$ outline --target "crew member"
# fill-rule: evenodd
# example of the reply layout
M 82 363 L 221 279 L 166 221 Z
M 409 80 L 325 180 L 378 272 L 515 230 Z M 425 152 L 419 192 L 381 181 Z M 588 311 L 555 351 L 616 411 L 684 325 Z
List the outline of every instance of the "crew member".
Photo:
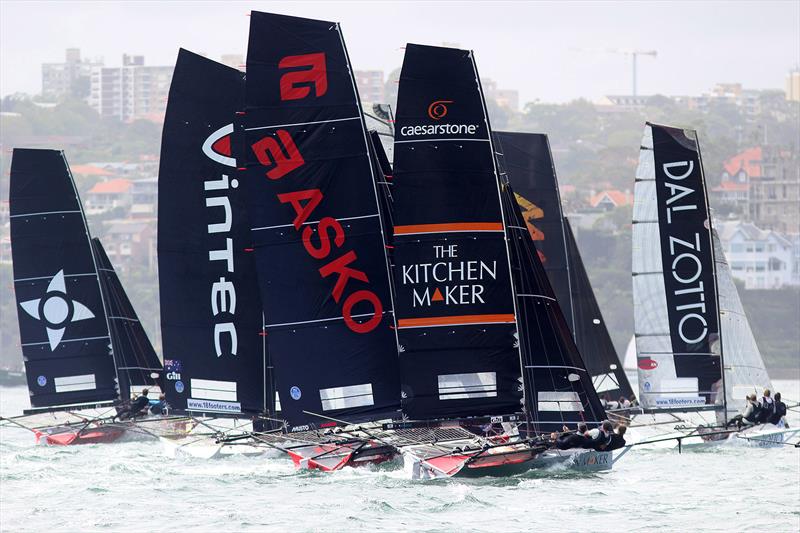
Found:
M 585 422 L 579 422 L 577 428 L 577 432 L 574 433 L 568 430 L 568 428 L 564 425 L 564 433 L 557 436 L 554 434 L 550 436 L 555 438 L 555 446 L 560 450 L 565 450 L 573 448 L 583 448 L 589 442 L 589 438 L 586 435 L 588 428 Z
M 627 444 L 624 438 L 627 428 L 627 426 L 623 424 L 618 424 L 615 431 L 611 436 L 611 441 L 609 445 L 605 448 L 605 451 L 610 451 L 618 449 L 623 447 Z
M 596 436 L 589 441 L 585 447 L 593 449 L 597 451 L 603 451 L 610 445 L 613 432 L 613 424 L 608 420 L 604 420 L 599 429 Z
M 159 397 L 157 402 L 150 406 L 149 410 L 150 414 L 156 415 L 163 414 L 167 406 L 165 395 L 164 393 L 160 393 Z
M 784 419 L 787 412 L 787 407 L 785 403 L 781 401 L 781 392 L 776 392 L 774 399 L 774 408 L 773 412 L 769 418 L 768 422 L 775 425 L 780 425 L 782 420 L 785 427 L 788 427 Z
M 757 416 L 756 423 L 765 423 L 771 418 L 774 413 L 775 407 L 773 398 L 771 396 L 771 392 L 769 389 L 765 389 L 760 403 L 760 409 Z
M 746 396 L 746 403 L 740 414 L 737 415 L 728 421 L 726 428 L 735 425 L 739 428 L 746 424 L 750 425 L 754 424 L 756 419 L 758 406 L 755 393 L 748 396 Z
M 146 408 L 149 404 L 148 394 L 150 390 L 146 388 L 142 390 L 142 394 L 129 403 L 127 409 L 123 408 L 118 414 L 118 417 L 122 420 L 129 418 L 138 416 L 142 410 Z

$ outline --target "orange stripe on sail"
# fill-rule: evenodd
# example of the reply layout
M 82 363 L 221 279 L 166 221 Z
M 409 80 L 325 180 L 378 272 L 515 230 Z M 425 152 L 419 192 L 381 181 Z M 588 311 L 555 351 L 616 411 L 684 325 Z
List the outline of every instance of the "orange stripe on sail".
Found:
M 512 323 L 516 320 L 514 314 L 487 314 L 485 315 L 468 315 L 454 316 L 432 317 L 404 319 L 398 319 L 398 328 L 430 326 L 439 326 L 469 324 L 496 323 Z
M 476 231 L 503 231 L 503 226 L 501 222 L 476 222 L 472 223 L 454 223 L 432 224 L 406 225 L 394 226 L 394 235 L 424 233 L 440 233 L 453 232 Z

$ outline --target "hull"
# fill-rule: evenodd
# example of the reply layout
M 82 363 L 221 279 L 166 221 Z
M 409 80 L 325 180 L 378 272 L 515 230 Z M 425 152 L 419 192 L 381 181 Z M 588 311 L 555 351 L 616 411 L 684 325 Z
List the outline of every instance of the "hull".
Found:
M 248 442 L 226 443 L 219 443 L 213 437 L 201 438 L 189 436 L 181 439 L 176 439 L 163 437 L 159 439 L 163 446 L 164 454 L 170 458 L 188 457 L 198 459 L 222 459 L 230 457 L 253 457 L 262 455 L 269 449 L 264 446 Z
M 393 447 L 375 442 L 367 441 L 368 442 L 342 443 L 326 443 L 297 446 L 285 449 L 297 469 L 314 469 L 329 472 L 339 470 L 347 466 L 355 467 L 382 463 L 394 459 L 397 453 Z
M 591 472 L 611 470 L 614 462 L 613 451 L 601 451 L 577 449 L 569 450 L 549 450 L 540 455 L 534 462 L 534 466 L 538 468 L 548 468 L 558 465 L 562 465 L 572 470 L 587 472 Z
M 442 446 L 426 445 L 403 447 L 404 470 L 411 479 L 422 480 L 456 477 L 481 477 L 485 476 L 502 477 L 519 474 L 529 470 L 535 466 L 534 460 L 542 450 L 523 443 L 509 444 L 482 449 L 475 446 L 475 441 L 453 441 L 446 443 L 451 452 L 444 451 Z
M 63 426 L 43 429 L 34 431 L 37 444 L 61 446 L 87 444 L 110 443 L 118 440 L 126 433 L 127 429 L 125 426 L 113 424 L 102 425 L 80 428 L 72 428 Z

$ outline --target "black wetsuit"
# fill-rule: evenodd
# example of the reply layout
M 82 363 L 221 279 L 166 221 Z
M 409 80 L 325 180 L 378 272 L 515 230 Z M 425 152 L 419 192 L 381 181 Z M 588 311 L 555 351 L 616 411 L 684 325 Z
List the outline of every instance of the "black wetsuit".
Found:
M 588 441 L 588 445 L 583 447 L 593 449 L 597 451 L 604 451 L 611 442 L 611 436 L 601 429 L 598 433 L 596 437 Z
M 142 410 L 149 404 L 149 399 L 145 396 L 142 395 L 131 401 L 127 409 L 124 408 L 118 412 L 118 417 L 122 420 L 133 417 L 139 415 Z
M 614 450 L 619 449 L 625 446 L 626 442 L 623 436 L 616 433 L 612 433 L 611 437 L 611 441 L 609 445 L 605 449 L 605 451 L 610 451 Z
M 787 414 L 787 408 L 785 403 L 779 400 L 774 400 L 774 409 L 768 420 L 769 423 L 774 424 L 778 424 L 782 418 Z
M 756 419 L 756 423 L 765 423 L 769 421 L 775 411 L 775 404 L 774 400 L 770 402 L 767 401 L 766 398 L 762 398 L 761 407 Z
M 581 434 L 575 433 L 566 433 L 559 436 L 556 440 L 556 447 L 560 450 L 565 450 L 573 448 L 583 448 L 586 446 L 590 439 Z

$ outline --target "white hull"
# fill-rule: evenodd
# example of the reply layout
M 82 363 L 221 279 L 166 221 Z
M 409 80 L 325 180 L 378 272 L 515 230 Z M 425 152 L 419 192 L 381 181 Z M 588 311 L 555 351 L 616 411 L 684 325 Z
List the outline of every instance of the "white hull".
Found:
M 174 439 L 160 438 L 163 448 L 164 454 L 168 457 L 172 458 L 187 457 L 199 459 L 216 459 L 239 456 L 257 456 L 266 452 L 268 448 L 262 445 L 246 443 L 218 443 L 212 438 L 199 438 L 191 436 L 183 439 Z

